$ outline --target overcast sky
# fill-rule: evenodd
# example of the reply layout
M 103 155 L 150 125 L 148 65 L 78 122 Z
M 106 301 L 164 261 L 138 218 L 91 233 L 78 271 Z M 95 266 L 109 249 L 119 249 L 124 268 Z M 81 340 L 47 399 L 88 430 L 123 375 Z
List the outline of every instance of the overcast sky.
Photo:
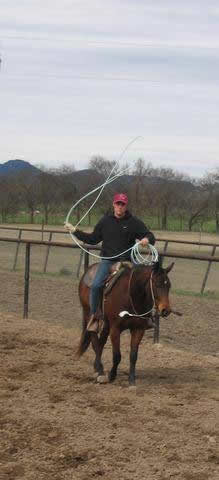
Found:
M 77 169 L 85 168 L 93 155 L 101 155 L 109 159 L 117 160 L 130 141 L 139 136 L 124 155 L 123 160 L 132 163 L 137 158 L 142 157 L 156 167 L 164 165 L 198 178 L 219 165 L 219 0 L 136 0 L 18 0 L 0 0 L 0 52 L 2 60 L 0 75 L 0 128 L 1 134 L 0 163 L 17 158 L 48 167 L 74 164 Z

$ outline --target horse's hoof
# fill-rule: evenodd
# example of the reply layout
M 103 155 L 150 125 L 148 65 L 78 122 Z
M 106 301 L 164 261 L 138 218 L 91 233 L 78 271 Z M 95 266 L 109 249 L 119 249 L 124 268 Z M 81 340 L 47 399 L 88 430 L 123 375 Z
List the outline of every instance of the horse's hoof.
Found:
M 105 384 L 109 382 L 108 377 L 105 375 L 101 375 L 97 376 L 97 382 L 100 384 Z
M 98 372 L 94 372 L 93 374 L 93 378 L 96 379 L 98 378 L 99 374 Z

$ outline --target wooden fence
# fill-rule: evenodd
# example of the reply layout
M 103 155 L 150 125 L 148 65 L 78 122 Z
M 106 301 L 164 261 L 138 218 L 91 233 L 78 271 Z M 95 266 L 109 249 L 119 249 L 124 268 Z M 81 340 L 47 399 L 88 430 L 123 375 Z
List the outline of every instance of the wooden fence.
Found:
M 24 297 L 23 318 L 28 318 L 29 296 L 29 285 L 30 271 L 31 245 L 38 245 L 43 246 L 43 245 L 47 248 L 46 253 L 46 261 L 48 261 L 49 248 L 54 247 L 70 248 L 72 249 L 79 248 L 78 246 L 69 243 L 61 242 L 57 242 L 38 240 L 32 240 L 22 239 L 20 233 L 18 238 L 4 237 L 0 237 L 0 242 L 9 242 L 16 243 L 15 259 L 17 259 L 19 244 L 26 244 L 25 259 L 24 288 Z M 208 268 L 205 275 L 203 282 L 205 286 L 207 279 L 212 262 L 219 262 L 219 257 L 212 255 L 207 255 L 201 256 L 193 254 L 191 255 L 187 255 L 181 254 L 177 252 L 167 252 L 164 247 L 164 251 L 160 253 L 161 257 L 180 258 L 193 260 L 208 261 Z M 88 252 L 84 252 L 84 270 L 86 271 L 89 265 L 89 250 L 100 250 L 99 246 L 84 245 L 84 246 Z M 157 315 L 154 331 L 154 343 L 159 343 L 159 318 Z M 81 264 L 81 260 L 82 256 L 80 259 L 80 266 Z M 163 241 L 168 242 L 168 239 Z M 191 243 L 190 241 L 185 243 Z M 204 286 L 202 292 L 202 294 L 204 290 Z M 58 233 L 63 233 L 59 231 Z
M 163 256 L 167 256 L 177 258 L 181 258 L 194 260 L 207 261 L 207 265 L 201 287 L 200 293 L 203 294 L 206 286 L 213 260 L 215 257 L 216 250 L 219 246 L 219 244 L 215 244 L 206 242 L 200 242 L 162 238 L 157 237 L 156 241 L 164 243 L 163 250 L 159 253 Z M 45 229 L 43 224 L 41 229 L 31 228 L 24 228 L 5 226 L 0 226 L 0 230 L 8 230 L 17 232 L 16 246 L 12 270 L 16 271 L 17 261 L 19 252 L 20 244 L 23 243 L 22 234 L 26 232 L 32 232 L 40 234 L 42 245 L 47 245 L 43 265 L 43 273 L 47 273 L 47 268 L 51 246 L 53 246 L 52 238 L 54 234 L 69 235 L 68 232 L 52 229 Z M 184 254 L 178 254 L 178 252 L 168 252 L 168 248 L 170 244 L 178 244 L 205 247 L 209 247 L 209 256 L 205 255 L 200 256 L 194 255 L 185 256 Z M 82 250 L 81 253 L 77 271 L 77 276 L 79 276 L 82 263 L 84 261 L 85 268 L 88 266 L 89 262 L 88 254 L 84 254 Z M 99 247 L 92 247 L 88 246 L 87 250 L 99 250 Z M 44 241 L 45 234 L 48 235 L 48 240 Z M 62 246 L 65 244 L 58 245 L 56 241 L 56 246 Z M 30 243 L 35 243 L 32 239 Z M 7 238 L 0 238 L 2 240 Z M 40 243 L 36 241 L 36 243 Z

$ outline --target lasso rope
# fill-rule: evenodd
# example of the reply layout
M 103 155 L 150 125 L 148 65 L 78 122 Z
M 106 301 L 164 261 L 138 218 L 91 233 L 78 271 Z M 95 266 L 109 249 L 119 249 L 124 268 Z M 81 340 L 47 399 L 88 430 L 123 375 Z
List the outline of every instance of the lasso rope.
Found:
M 83 247 L 77 240 L 74 236 L 72 232 L 69 232 L 73 241 L 78 245 L 80 249 L 92 256 L 96 258 L 109 260 L 113 260 L 121 256 L 130 251 L 131 251 L 131 259 L 134 264 L 145 264 L 150 265 L 158 260 L 158 253 L 154 246 L 150 244 L 147 245 L 149 252 L 146 257 L 143 257 L 140 252 L 139 249 L 140 242 L 138 242 L 133 246 L 122 252 L 117 255 L 109 257 L 105 257 L 92 253 Z M 86 198 L 99 190 L 100 190 L 96 198 L 90 207 L 75 226 L 75 230 L 77 227 L 88 214 L 95 204 L 99 198 L 104 188 L 122 175 L 129 170 L 130 166 L 116 173 L 115 175 L 111 176 L 117 166 L 119 161 L 132 143 L 134 143 L 139 137 L 135 137 L 132 141 L 128 143 L 108 176 L 105 182 L 88 193 L 86 194 L 73 205 L 69 211 L 65 220 L 65 224 L 69 224 L 69 218 L 72 213 L 77 206 Z

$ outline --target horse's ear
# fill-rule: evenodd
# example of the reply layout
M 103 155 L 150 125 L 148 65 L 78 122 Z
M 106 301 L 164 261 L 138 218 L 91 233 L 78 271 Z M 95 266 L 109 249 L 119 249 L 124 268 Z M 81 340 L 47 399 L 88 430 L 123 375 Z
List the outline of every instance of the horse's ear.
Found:
M 153 265 L 154 272 L 155 270 L 156 272 L 162 268 L 162 263 L 163 259 L 162 256 L 158 255 L 158 258 L 157 263 L 156 261 Z
M 172 269 L 174 265 L 175 262 L 173 262 L 166 268 L 165 269 L 166 273 L 169 273 Z
M 154 272 L 157 272 L 159 270 L 160 266 L 159 265 L 159 261 L 158 261 L 154 263 L 152 269 L 153 267 Z

